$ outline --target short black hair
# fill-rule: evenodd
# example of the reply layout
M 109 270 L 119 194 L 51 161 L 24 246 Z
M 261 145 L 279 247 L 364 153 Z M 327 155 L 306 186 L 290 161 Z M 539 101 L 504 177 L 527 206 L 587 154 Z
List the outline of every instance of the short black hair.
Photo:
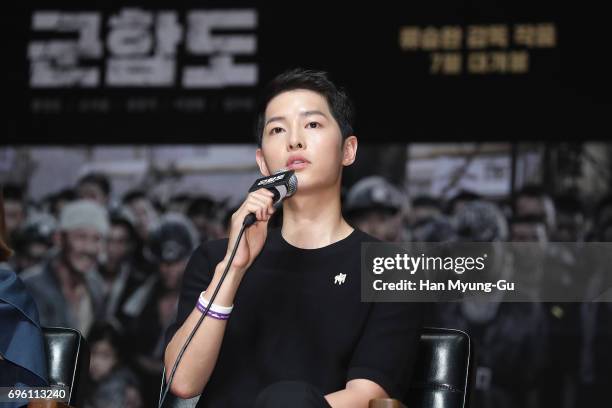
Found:
M 343 140 L 353 134 L 354 106 L 350 98 L 344 89 L 336 86 L 329 78 L 328 74 L 324 71 L 308 70 L 301 68 L 295 68 L 282 73 L 269 82 L 262 92 L 260 99 L 257 105 L 255 129 L 255 136 L 258 147 L 262 146 L 262 135 L 265 123 L 265 111 L 268 104 L 274 97 L 284 92 L 301 89 L 309 90 L 317 93 L 324 97 L 328 103 L 331 114 L 338 124 L 340 129 Z
M 110 193 L 111 188 L 109 179 L 103 174 L 99 173 L 89 173 L 80 178 L 77 183 L 78 186 L 87 183 L 98 185 L 105 195 L 108 196 Z
M 127 192 L 123 195 L 122 199 L 122 203 L 128 205 L 132 202 L 136 200 L 143 199 L 147 199 L 148 201 L 148 198 L 146 194 L 143 190 L 134 189 Z
M 65 188 L 49 195 L 45 198 L 45 202 L 47 203 L 49 211 L 55 216 L 58 217 L 60 212 L 59 207 L 60 202 L 65 201 L 69 202 L 76 200 L 77 196 L 75 191 L 71 188 Z
M 4 201 L 17 201 L 25 204 L 25 190 L 24 186 L 18 184 L 12 183 L 7 183 L 2 186 Z
M 109 222 L 112 226 L 120 226 L 124 228 L 127 232 L 129 236 L 128 238 L 132 244 L 133 244 L 137 247 L 141 245 L 141 239 L 133 223 L 125 216 L 121 214 L 117 211 L 110 213 Z
M 105 340 L 109 342 L 115 351 L 117 359 L 120 361 L 125 361 L 126 357 L 125 340 L 124 334 L 114 324 L 109 321 L 97 321 L 91 328 L 87 337 L 87 341 L 90 346 L 97 342 Z
M 209 197 L 204 196 L 200 196 L 193 199 L 189 205 L 187 209 L 187 216 L 190 218 L 201 215 L 206 217 L 209 219 L 215 219 L 217 216 L 218 204 L 214 200 Z

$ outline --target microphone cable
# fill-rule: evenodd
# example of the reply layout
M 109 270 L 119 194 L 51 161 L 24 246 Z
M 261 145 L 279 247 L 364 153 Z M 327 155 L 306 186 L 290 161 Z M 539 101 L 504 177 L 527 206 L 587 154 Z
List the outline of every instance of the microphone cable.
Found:
M 245 218 L 236 241 L 234 244 L 229 260 L 219 281 L 204 312 L 203 311 L 201 316 L 182 347 L 177 357 L 173 366 L 165 388 L 160 398 L 158 408 L 162 408 L 163 404 L 168 393 L 177 369 L 178 365 L 193 337 L 207 315 L 227 274 L 231 265 L 241 239 L 246 228 L 252 225 L 256 220 L 255 214 L 249 213 Z

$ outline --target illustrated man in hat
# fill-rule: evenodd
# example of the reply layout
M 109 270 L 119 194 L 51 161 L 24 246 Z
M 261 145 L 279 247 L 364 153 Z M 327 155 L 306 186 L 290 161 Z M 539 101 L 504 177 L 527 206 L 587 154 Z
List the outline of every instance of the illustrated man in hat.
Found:
M 104 250 L 104 240 L 109 228 L 108 216 L 106 210 L 98 204 L 89 200 L 79 200 L 64 206 L 60 216 L 58 242 L 59 250 L 48 260 L 39 265 L 24 271 L 21 275 L 25 284 L 35 300 L 40 316 L 42 326 L 59 326 L 76 328 L 86 336 L 91 325 L 102 314 L 104 298 L 102 281 L 98 269 L 98 260 Z

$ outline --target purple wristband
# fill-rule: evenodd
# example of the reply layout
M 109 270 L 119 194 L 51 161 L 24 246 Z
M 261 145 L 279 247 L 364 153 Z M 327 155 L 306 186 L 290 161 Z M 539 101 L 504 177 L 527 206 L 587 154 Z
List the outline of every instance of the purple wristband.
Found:
M 209 310 L 207 314 L 209 316 L 216 319 L 221 320 L 225 320 L 229 319 L 230 314 L 227 314 L 215 312 L 211 310 Z M 206 311 L 206 307 L 203 305 L 198 301 L 196 305 L 199 311 L 203 313 Z

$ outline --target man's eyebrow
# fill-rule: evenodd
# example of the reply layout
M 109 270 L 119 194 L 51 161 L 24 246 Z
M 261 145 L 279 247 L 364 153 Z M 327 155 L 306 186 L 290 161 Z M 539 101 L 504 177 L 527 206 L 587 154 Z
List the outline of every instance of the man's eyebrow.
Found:
M 285 119 L 284 117 L 280 116 L 275 116 L 277 117 L 272 117 L 268 119 L 265 123 L 264 127 L 268 125 L 270 122 L 277 121 L 284 121 Z
M 326 118 L 327 118 L 327 115 L 321 111 L 317 110 L 310 110 L 312 111 L 307 111 L 300 113 L 300 116 L 306 117 L 314 115 L 320 115 Z M 281 116 L 276 116 L 270 118 L 266 120 L 264 127 L 268 125 L 270 122 L 277 121 L 282 121 L 286 120 L 285 117 Z
M 311 110 L 313 111 L 308 111 L 301 113 L 301 116 L 305 116 L 306 117 L 314 115 L 320 115 L 326 118 L 327 118 L 327 115 L 321 111 L 317 110 Z

